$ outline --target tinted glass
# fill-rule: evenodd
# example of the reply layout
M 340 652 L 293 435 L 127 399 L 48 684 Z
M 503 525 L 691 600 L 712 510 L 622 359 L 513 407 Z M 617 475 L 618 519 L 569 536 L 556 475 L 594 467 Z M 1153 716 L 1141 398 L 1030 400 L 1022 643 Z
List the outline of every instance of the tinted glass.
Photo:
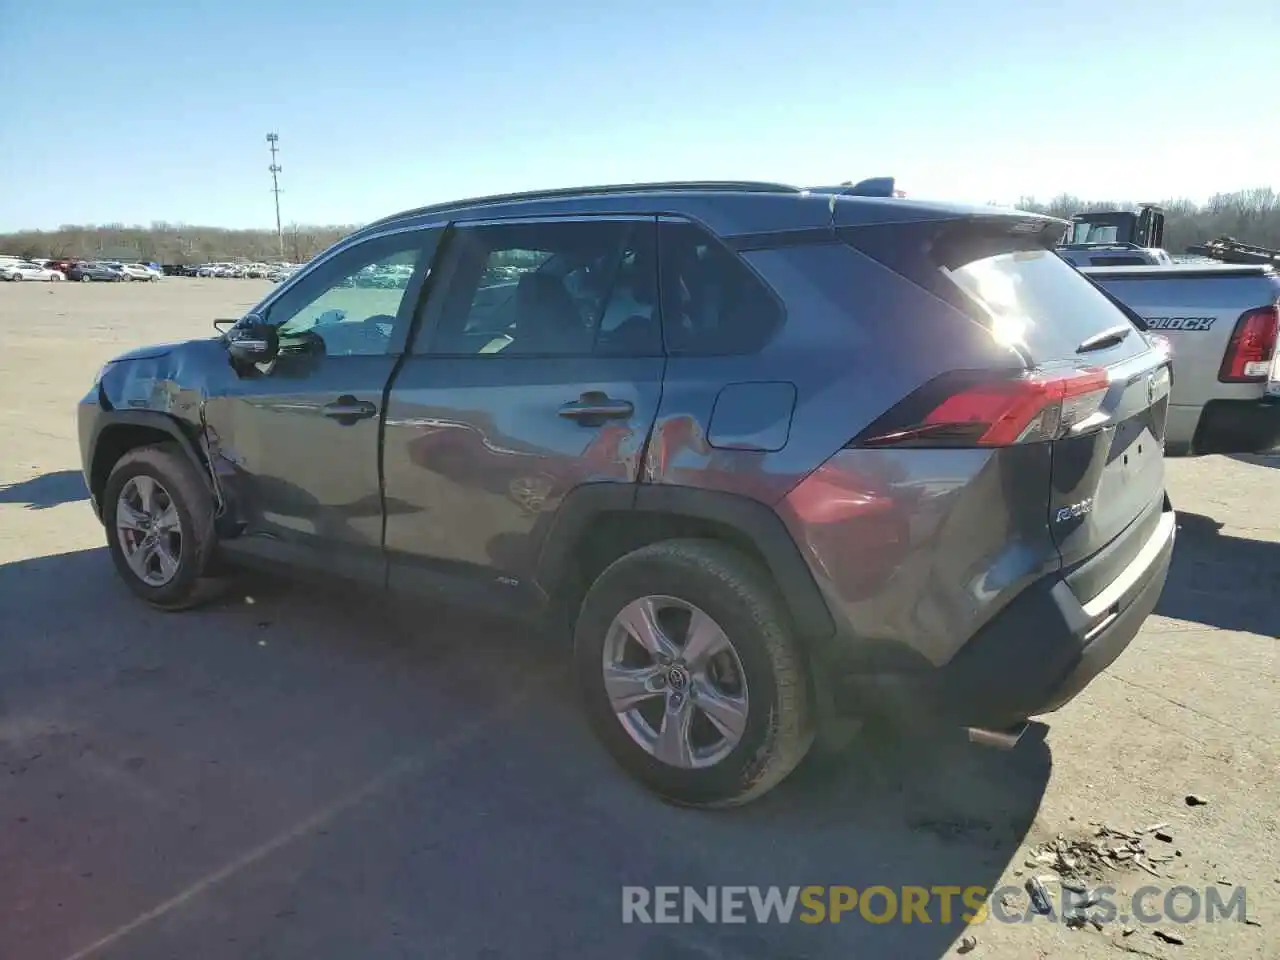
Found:
M 1148 262 L 1145 258 L 1137 256 L 1096 256 L 1089 259 L 1092 266 L 1114 266 L 1137 265 L 1146 265 Z
M 1035 361 L 1076 357 L 1078 346 L 1093 335 L 1130 321 L 1103 293 L 1051 250 L 1026 250 L 978 258 L 949 271 L 950 278 L 968 295 L 988 321 L 998 341 L 1022 344 Z M 1107 362 L 1139 353 L 1145 348 L 1141 337 L 1131 336 L 1107 353 Z
M 688 355 L 721 355 L 753 353 L 763 347 L 783 321 L 781 304 L 742 260 L 701 229 L 693 225 L 667 222 L 661 225 L 662 322 L 667 352 Z
M 435 247 L 429 231 L 390 235 L 366 241 L 344 251 L 290 288 L 270 307 L 266 320 L 278 328 L 282 352 L 318 352 L 330 357 L 385 354 L 410 280 L 419 261 Z
M 655 311 L 656 270 L 652 222 L 602 220 L 506 224 L 456 228 L 440 272 L 446 287 L 427 351 L 436 355 L 513 356 L 656 355 L 661 347 Z

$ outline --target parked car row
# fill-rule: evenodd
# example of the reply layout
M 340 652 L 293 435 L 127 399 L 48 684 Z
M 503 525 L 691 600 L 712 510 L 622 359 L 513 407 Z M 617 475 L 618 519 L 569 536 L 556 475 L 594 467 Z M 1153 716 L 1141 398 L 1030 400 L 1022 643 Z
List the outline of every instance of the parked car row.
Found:
M 0 257 L 0 279 L 8 281 L 21 281 L 25 280 L 52 281 L 70 280 L 82 282 L 100 281 L 119 282 L 139 281 L 154 282 L 163 275 L 158 268 L 138 263 L 124 263 L 117 261 L 83 261 L 62 259 L 52 260 L 39 259 L 25 260 L 14 257 Z
M 114 260 L 32 259 L 0 255 L 0 278 L 7 281 L 20 280 L 57 281 L 68 279 L 81 282 L 102 281 L 106 282 L 155 281 L 168 276 L 268 279 L 275 283 L 286 279 L 299 269 L 299 265 L 288 263 L 221 263 L 152 265 Z M 392 271 L 386 276 L 363 278 L 369 286 L 396 285 L 398 275 Z
M 0 262 L 0 279 L 7 281 L 24 281 L 28 280 L 45 281 L 60 281 L 65 279 L 65 275 L 61 271 L 55 270 L 36 262 L 16 260 Z
M 298 269 L 297 265 L 290 263 L 248 263 L 215 262 L 211 263 L 175 265 L 168 271 L 173 275 L 196 277 L 209 277 L 247 279 L 268 279 L 278 283 L 289 276 Z

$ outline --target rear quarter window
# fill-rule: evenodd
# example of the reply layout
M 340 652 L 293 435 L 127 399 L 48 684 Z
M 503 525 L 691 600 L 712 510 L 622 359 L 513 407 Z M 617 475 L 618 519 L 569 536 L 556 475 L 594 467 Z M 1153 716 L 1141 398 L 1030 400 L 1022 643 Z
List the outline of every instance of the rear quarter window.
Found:
M 1021 344 L 1034 362 L 1076 357 L 1079 345 L 1093 335 L 1130 321 L 1104 294 L 1051 250 L 1032 249 L 1002 253 L 973 260 L 944 270 L 951 281 L 957 285 L 1000 342 Z M 1140 353 L 1145 347 L 1142 337 L 1130 336 L 1117 346 L 1095 355 L 1110 362 Z
M 660 231 L 661 312 L 665 344 L 668 354 L 701 356 L 736 355 L 755 353 L 771 339 L 784 321 L 784 311 L 777 297 L 742 259 L 701 228 L 690 223 L 663 222 Z

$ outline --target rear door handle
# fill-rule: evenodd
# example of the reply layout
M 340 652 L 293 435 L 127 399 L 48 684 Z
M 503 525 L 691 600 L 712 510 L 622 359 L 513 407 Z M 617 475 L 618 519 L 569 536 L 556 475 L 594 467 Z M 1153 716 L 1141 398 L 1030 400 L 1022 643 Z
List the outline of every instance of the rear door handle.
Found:
M 634 411 L 634 405 L 629 401 L 612 399 L 602 392 L 591 391 L 581 395 L 580 399 L 562 405 L 559 410 L 559 416 L 575 420 L 584 426 L 597 426 L 610 419 L 625 419 L 631 417 Z
M 360 420 L 372 417 L 377 414 L 377 407 L 374 403 L 367 401 L 359 401 L 353 396 L 345 395 L 321 408 L 323 415 L 336 420 L 343 425 L 353 424 Z

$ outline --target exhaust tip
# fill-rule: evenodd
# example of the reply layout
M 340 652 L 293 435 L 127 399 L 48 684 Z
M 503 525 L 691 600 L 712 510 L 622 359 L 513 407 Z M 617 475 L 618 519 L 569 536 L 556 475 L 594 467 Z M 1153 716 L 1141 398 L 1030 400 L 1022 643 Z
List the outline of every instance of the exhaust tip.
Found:
M 1024 721 L 1012 727 L 1003 729 L 995 729 L 971 726 L 966 728 L 969 741 L 980 745 L 1002 750 L 1010 750 L 1014 748 L 1030 725 Z

